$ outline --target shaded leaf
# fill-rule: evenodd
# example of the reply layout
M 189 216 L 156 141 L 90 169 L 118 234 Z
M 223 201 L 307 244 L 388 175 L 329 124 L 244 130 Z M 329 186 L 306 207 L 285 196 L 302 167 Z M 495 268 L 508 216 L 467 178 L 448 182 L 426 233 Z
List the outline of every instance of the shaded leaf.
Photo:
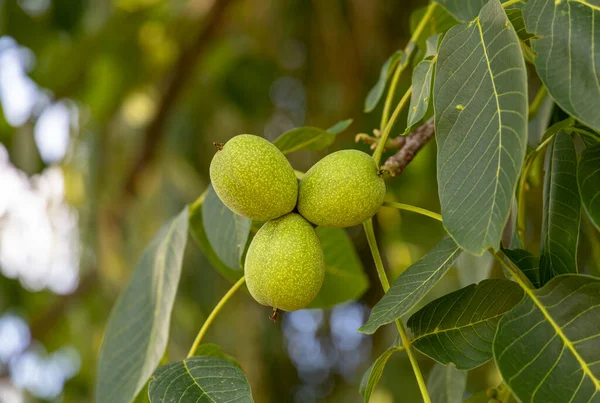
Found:
M 416 40 L 417 47 L 426 52 L 428 48 L 428 40 L 434 35 L 444 33 L 454 25 L 458 24 L 458 22 L 445 8 L 438 5 L 434 9 L 431 17 L 425 26 L 423 32 Z M 427 7 L 421 7 L 413 12 L 410 17 L 410 28 L 411 34 L 414 34 L 417 27 L 427 11 Z
M 243 370 L 226 360 L 209 356 L 191 357 L 183 361 L 173 362 L 158 368 L 150 381 L 149 388 L 150 402 L 198 402 L 215 403 L 236 401 L 237 402 L 253 402 L 250 387 Z
M 481 256 L 473 255 L 469 253 L 462 253 L 455 262 L 455 266 L 458 272 L 459 283 L 461 287 L 464 287 L 471 284 L 480 282 L 488 278 L 494 263 L 494 257 L 489 253 L 485 253 Z
M 575 148 L 571 137 L 560 130 L 555 134 L 548 147 L 546 155 L 546 170 L 544 182 L 544 212 L 542 224 L 540 265 L 539 269 L 541 285 L 546 284 L 554 275 L 577 272 L 577 248 L 579 232 L 581 203 L 577 183 L 577 158 Z
M 465 391 L 467 379 L 467 372 L 463 371 L 457 370 L 455 366 L 451 364 L 447 366 L 436 363 L 430 372 L 427 381 L 427 389 L 431 398 L 431 403 L 461 403 Z
M 439 3 L 443 5 L 451 15 L 452 14 L 458 21 L 465 22 L 472 20 L 478 16 L 482 7 L 489 1 L 487 0 L 439 0 Z
M 507 249 L 503 251 L 507 257 L 521 270 L 530 281 L 535 288 L 540 288 L 539 271 L 539 259 L 527 250 L 521 249 Z
M 314 151 L 320 150 L 330 145 L 335 141 L 336 135 L 334 132 L 325 130 L 315 127 L 306 126 L 292 129 L 285 132 L 278 137 L 273 143 L 276 146 L 281 150 L 283 154 L 288 154 L 292 152 L 303 150 Z
M 402 50 L 398 50 L 389 57 L 383 65 L 380 71 L 380 75 L 378 80 L 374 87 L 369 92 L 365 101 L 364 112 L 371 112 L 377 105 L 382 97 L 388 80 L 398 62 L 402 64 L 404 57 L 404 53 Z
M 407 118 L 407 127 L 405 131 L 405 134 L 410 132 L 413 126 L 420 122 L 427 111 L 430 101 L 431 84 L 432 80 L 435 61 L 430 59 L 425 59 L 419 63 L 413 72 L 412 79 L 412 91 L 410 105 Z
M 368 403 L 372 393 L 379 381 L 383 373 L 386 364 L 388 360 L 393 354 L 401 349 L 399 346 L 393 346 L 382 353 L 366 371 L 363 376 L 360 383 L 359 392 L 364 398 L 364 402 Z
M 328 131 L 328 132 L 336 134 L 336 135 L 344 131 L 352 124 L 353 120 L 354 119 L 345 119 L 347 120 L 340 121 L 335 124 L 326 130 Z
M 509 280 L 495 279 L 481 281 L 478 285 L 473 284 L 434 300 L 412 316 L 407 323 L 414 335 L 413 344 L 418 350 L 438 362 L 446 365 L 452 362 L 458 369 L 468 370 L 483 364 L 492 358 L 492 343 L 497 325 L 503 315 L 514 307 L 523 298 L 523 293 L 517 284 Z
M 241 368 L 240 364 L 231 356 L 223 351 L 218 345 L 211 343 L 205 343 L 199 345 L 194 352 L 194 356 L 208 356 L 217 358 L 228 361 L 237 366 Z
M 534 37 L 535 35 L 527 31 L 524 20 L 522 10 L 519 6 L 519 8 L 515 7 L 515 8 L 506 9 L 505 11 L 518 36 L 520 40 L 525 41 Z
M 491 247 L 497 250 L 510 210 L 511 200 L 524 159 L 527 137 L 527 84 L 525 67 L 518 39 L 498 0 L 491 0 L 482 9 L 479 17 L 469 24 L 464 24 L 451 28 L 442 40 L 437 61 L 434 86 L 435 127 L 438 146 L 437 159 L 439 192 L 444 224 L 449 233 L 462 248 L 478 256 Z
M 129 283 L 120 295 L 111 312 L 106 329 L 99 357 L 95 400 L 100 403 L 130 403 L 143 388 L 162 358 L 167 344 L 171 313 L 180 277 L 183 254 L 186 245 L 188 226 L 188 211 L 186 207 L 178 216 L 164 225 L 153 238 L 138 262 Z
M 205 198 L 208 193 L 208 188 L 207 192 L 200 197 L 198 201 L 194 203 L 190 209 L 189 224 L 192 236 L 213 268 L 214 268 L 228 280 L 235 283 L 243 274 L 243 272 L 237 264 L 235 268 L 229 267 L 221 261 L 211 245 L 204 229 L 202 210 L 202 206 Z
M 366 324 L 358 330 L 364 333 L 373 334 L 380 326 L 392 322 L 408 312 L 412 308 L 425 296 L 450 268 L 460 253 L 460 249 L 452 239 L 446 237 L 422 258 L 411 266 L 398 277 L 383 297 L 373 308 Z
M 318 294 L 308 308 L 326 308 L 340 303 L 359 298 L 366 290 L 369 284 L 368 278 L 364 272 L 362 264 L 353 244 L 344 230 L 331 228 L 317 227 L 316 231 L 323 249 L 325 260 L 325 275 L 323 284 Z
M 523 8 L 523 14 L 527 30 L 536 35 L 538 39 L 531 39 L 532 49 L 535 54 L 534 61 L 538 75 L 558 105 L 568 113 L 595 129 L 600 129 L 600 59 L 600 53 L 595 48 L 600 41 L 600 31 L 597 26 L 600 15 L 600 7 L 596 1 L 578 1 L 568 0 L 564 1 L 528 0 Z
M 589 217 L 600 232 L 600 143 L 591 147 L 587 147 L 583 152 L 580 159 L 577 174 L 577 180 L 582 203 Z
M 522 301 L 500 321 L 494 342 L 494 358 L 504 380 L 521 401 L 534 402 L 597 402 L 600 395 L 600 330 L 600 279 L 581 275 L 569 274 L 555 277 L 539 290 L 528 290 Z
M 426 40 L 426 53 L 425 51 L 424 59 L 429 57 L 432 56 L 436 56 L 437 54 L 440 41 L 440 40 L 442 36 L 441 32 L 436 34 L 432 35 Z
M 242 263 L 241 261 L 249 235 L 252 222 L 249 218 L 243 217 L 231 211 L 228 207 L 224 205 L 215 192 L 210 184 L 202 206 L 202 211 L 204 231 L 217 257 L 227 266 L 238 270 L 242 268 Z

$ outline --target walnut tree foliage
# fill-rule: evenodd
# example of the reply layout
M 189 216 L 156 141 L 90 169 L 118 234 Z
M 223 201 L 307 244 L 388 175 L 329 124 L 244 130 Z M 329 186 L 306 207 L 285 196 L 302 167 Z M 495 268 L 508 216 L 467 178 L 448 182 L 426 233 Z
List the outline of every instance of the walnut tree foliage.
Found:
M 365 101 L 366 112 L 383 105 L 381 125 L 375 135 L 356 136 L 374 145 L 374 157 L 387 181 L 402 180 L 382 159 L 381 153 L 420 141 L 407 164 L 430 137 L 411 137 L 411 128 L 424 124 L 433 116 L 437 149 L 437 181 L 442 225 L 447 235 L 389 285 L 369 219 L 363 224 L 385 293 L 359 331 L 372 334 L 385 324 L 396 323 L 400 340 L 372 364 L 361 381 L 360 392 L 368 402 L 391 354 L 408 354 L 424 402 L 462 402 L 468 371 L 493 360 L 503 382 L 477 402 L 497 397 L 526 402 L 562 403 L 600 402 L 600 281 L 578 265 L 577 252 L 585 223 L 594 231 L 600 228 L 600 8 L 599 0 L 442 0 L 432 3 L 422 12 L 407 47 L 394 53 L 383 65 L 379 80 Z M 169 332 L 169 320 L 181 270 L 181 260 L 188 231 L 215 268 L 235 285 L 214 310 L 214 315 L 243 283 L 243 258 L 252 237 L 253 223 L 228 210 L 209 185 L 196 202 L 163 227 L 148 246 L 110 316 L 100 356 L 96 394 L 98 403 L 129 402 L 145 389 L 151 402 L 253 402 L 251 387 L 242 368 L 216 346 L 201 344 L 204 326 L 187 359 L 160 365 Z M 317 228 L 316 232 L 323 248 L 326 266 L 323 287 L 309 308 L 324 308 L 360 297 L 369 284 L 351 241 L 343 229 Z M 505 277 L 488 279 L 452 291 L 424 305 L 419 303 L 462 255 L 477 256 L 492 255 Z M 304 126 L 282 134 L 274 143 L 285 154 L 327 148 L 351 122 L 341 122 L 326 130 Z M 540 226 L 527 216 L 527 202 L 532 199 L 529 180 L 536 164 L 543 164 L 541 199 L 543 209 Z M 529 123 L 538 117 L 541 102 L 551 101 L 555 112 L 544 120 L 545 133 L 540 140 L 532 135 Z M 415 356 L 423 355 L 436 363 L 426 382 Z M 398 77 L 412 73 L 411 88 L 403 95 L 397 92 Z M 397 207 L 437 218 L 437 214 L 411 206 L 389 203 L 388 207 Z M 540 249 L 532 249 L 527 242 L 531 233 L 539 233 Z M 400 121 L 402 109 L 408 109 L 407 122 Z

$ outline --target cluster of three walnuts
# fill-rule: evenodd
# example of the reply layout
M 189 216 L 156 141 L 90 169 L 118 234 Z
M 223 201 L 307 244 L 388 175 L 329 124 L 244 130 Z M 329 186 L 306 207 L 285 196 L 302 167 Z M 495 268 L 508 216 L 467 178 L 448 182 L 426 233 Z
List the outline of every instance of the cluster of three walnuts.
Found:
M 298 181 L 291 165 L 281 151 L 271 143 L 258 136 L 243 134 L 233 138 L 220 148 L 211 162 L 210 173 L 213 188 L 223 203 L 235 213 L 257 221 L 266 221 L 252 240 L 245 259 L 245 274 L 247 286 L 252 296 L 261 304 L 285 311 L 292 311 L 306 307 L 313 301 L 322 286 L 325 268 L 323 251 L 313 225 L 326 227 L 339 228 L 357 225 L 375 214 L 383 202 L 386 190 L 385 184 L 373 159 L 368 154 L 355 150 L 345 150 L 332 153 L 318 162 Z

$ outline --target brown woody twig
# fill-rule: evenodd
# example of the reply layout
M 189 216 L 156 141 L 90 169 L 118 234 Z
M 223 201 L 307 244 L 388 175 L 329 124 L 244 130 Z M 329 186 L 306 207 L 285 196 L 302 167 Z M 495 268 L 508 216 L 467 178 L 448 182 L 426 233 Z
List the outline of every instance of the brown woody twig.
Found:
M 395 176 L 403 172 L 404 168 L 413 160 L 416 155 L 423 147 L 434 135 L 435 132 L 433 119 L 430 120 L 406 136 L 399 136 L 391 140 L 390 140 L 392 147 L 389 148 L 399 148 L 399 150 L 393 155 L 389 157 L 381 168 L 381 170 L 386 172 L 393 176 Z

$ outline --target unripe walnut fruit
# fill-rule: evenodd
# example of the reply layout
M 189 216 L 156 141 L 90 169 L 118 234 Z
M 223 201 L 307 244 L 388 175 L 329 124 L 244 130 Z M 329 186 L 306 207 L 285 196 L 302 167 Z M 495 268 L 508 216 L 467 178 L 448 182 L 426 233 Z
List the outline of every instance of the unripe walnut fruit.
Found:
M 383 203 L 386 187 L 371 156 L 358 150 L 342 150 L 328 155 L 311 167 L 300 182 L 299 189 L 298 210 L 301 215 L 314 224 L 325 227 L 340 228 L 358 225 L 375 214 Z
M 317 235 L 310 223 L 296 213 L 292 213 L 270 221 L 264 224 L 257 233 L 251 243 L 247 252 L 244 269 L 248 290 L 257 302 L 267 306 L 286 311 L 292 311 L 304 308 L 311 303 L 318 293 L 323 283 L 325 263 L 323 251 Z
M 290 212 L 296 205 L 298 190 L 298 185 L 293 168 L 280 150 L 270 142 L 261 137 L 247 134 L 243 134 L 231 138 L 215 155 L 210 166 L 210 177 L 214 190 L 225 205 L 237 214 L 259 221 L 265 221 L 279 217 Z

